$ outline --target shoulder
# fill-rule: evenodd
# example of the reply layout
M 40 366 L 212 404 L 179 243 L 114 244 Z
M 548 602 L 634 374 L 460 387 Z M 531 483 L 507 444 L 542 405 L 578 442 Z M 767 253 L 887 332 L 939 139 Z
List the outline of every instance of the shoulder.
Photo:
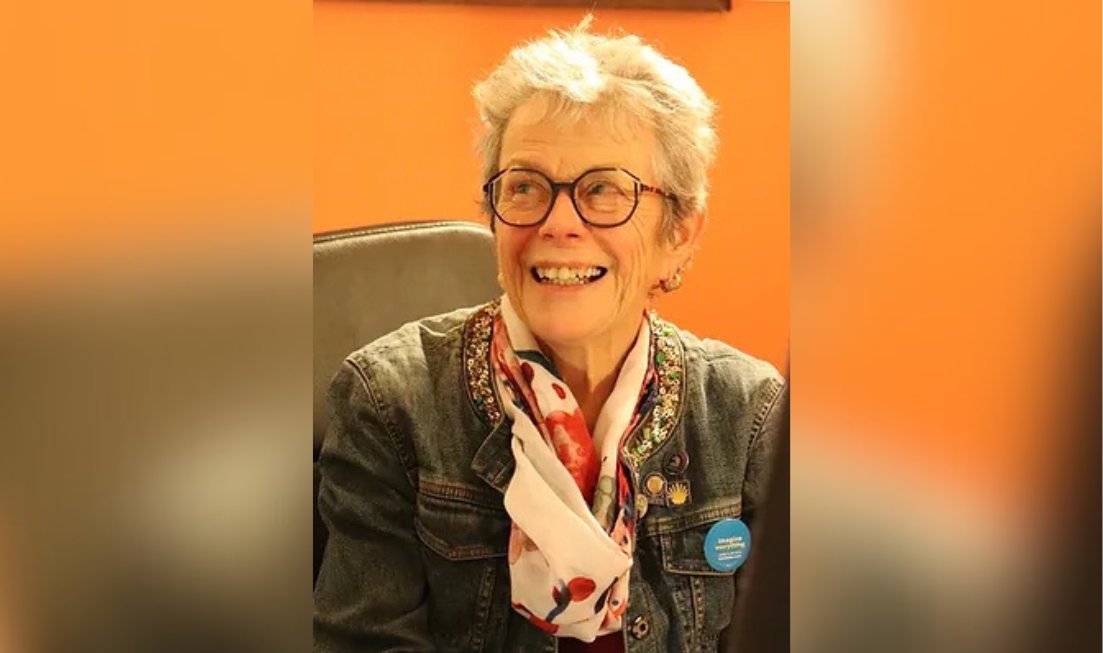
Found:
M 371 371 L 373 375 L 391 373 L 397 374 L 413 372 L 425 368 L 443 355 L 447 356 L 450 350 L 459 350 L 466 319 L 477 309 L 469 307 L 407 323 L 353 352 L 346 358 L 346 362 L 364 371 Z
M 702 439 L 701 450 L 715 454 L 713 461 L 727 461 L 724 468 L 743 469 L 742 491 L 743 508 L 749 512 L 764 501 L 772 457 L 785 430 L 785 380 L 773 365 L 717 340 L 699 338 L 683 330 L 677 330 L 685 353 L 686 405 L 683 416 L 687 437 Z M 725 452 L 734 458 L 724 458 Z
M 681 341 L 684 351 L 687 380 L 701 384 L 710 393 L 721 392 L 731 398 L 740 398 L 749 403 L 774 400 L 784 385 L 784 378 L 773 365 L 720 341 L 699 337 L 688 331 L 674 326 L 675 330 Z
M 412 403 L 423 405 L 443 386 L 448 387 L 460 369 L 459 356 L 461 351 L 465 324 L 477 308 L 462 308 L 448 313 L 427 317 L 406 324 L 351 353 L 345 359 L 341 371 L 359 376 L 377 404 L 384 404 L 396 408 L 400 405 Z

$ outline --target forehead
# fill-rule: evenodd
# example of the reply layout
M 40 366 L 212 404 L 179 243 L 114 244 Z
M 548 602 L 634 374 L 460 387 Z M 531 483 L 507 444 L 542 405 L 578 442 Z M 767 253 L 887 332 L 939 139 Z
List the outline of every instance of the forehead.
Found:
M 621 167 L 647 181 L 654 179 L 652 159 L 656 151 L 653 130 L 639 119 L 614 109 L 590 107 L 558 107 L 541 95 L 536 95 L 514 110 L 504 134 L 499 161 L 499 168 L 522 165 L 536 168 L 560 180 L 573 178 L 592 167 Z

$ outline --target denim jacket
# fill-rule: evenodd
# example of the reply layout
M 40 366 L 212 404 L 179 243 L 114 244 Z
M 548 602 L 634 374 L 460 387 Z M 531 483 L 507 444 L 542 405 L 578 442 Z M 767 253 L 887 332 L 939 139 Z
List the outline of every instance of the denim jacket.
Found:
M 511 521 L 503 506 L 503 494 L 512 476 L 511 427 L 500 406 L 489 361 L 491 325 L 499 304 L 493 303 L 411 323 L 348 356 L 330 388 L 332 420 L 319 460 L 322 476 L 318 507 L 331 533 L 314 593 L 314 651 L 330 653 L 379 651 L 554 652 L 558 642 L 511 609 L 507 551 Z M 762 501 L 771 452 L 780 423 L 778 406 L 783 383 L 775 368 L 716 341 L 702 340 L 653 317 L 653 348 L 659 387 L 658 400 L 625 441 L 621 453 L 641 500 L 627 611 L 623 619 L 626 650 L 630 653 L 712 652 L 731 619 L 737 586 L 734 573 L 715 571 L 706 561 L 703 544 L 710 527 L 723 518 L 749 519 Z

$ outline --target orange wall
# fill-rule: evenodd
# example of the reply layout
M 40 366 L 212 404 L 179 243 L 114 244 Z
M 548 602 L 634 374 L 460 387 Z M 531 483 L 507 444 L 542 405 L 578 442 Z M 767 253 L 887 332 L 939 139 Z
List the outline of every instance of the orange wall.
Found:
M 314 232 L 390 221 L 449 218 L 479 221 L 479 166 L 472 149 L 476 117 L 469 90 L 473 81 L 489 72 L 515 44 L 553 27 L 567 28 L 582 18 L 579 10 L 472 7 L 442 5 L 317 2 L 313 6 L 314 42 Z M 661 314 L 698 334 L 718 338 L 785 368 L 789 334 L 789 4 L 744 2 L 729 13 L 598 11 L 595 30 L 619 27 L 637 33 L 686 66 L 719 105 L 720 152 L 713 176 L 711 219 L 701 251 L 683 289 L 665 299 Z
M 273 3 L 269 0 L 197 0 L 180 5 L 132 0 L 106 0 L 102 2 L 5 3 L 0 13 L 0 212 L 0 299 L 31 284 L 72 283 L 60 278 L 71 272 L 86 280 L 91 272 L 126 261 L 164 260 L 164 254 L 187 240 L 198 250 L 227 239 L 228 231 L 248 232 L 251 243 L 257 231 L 300 231 L 296 238 L 304 239 L 311 192 L 310 13 L 303 3 Z

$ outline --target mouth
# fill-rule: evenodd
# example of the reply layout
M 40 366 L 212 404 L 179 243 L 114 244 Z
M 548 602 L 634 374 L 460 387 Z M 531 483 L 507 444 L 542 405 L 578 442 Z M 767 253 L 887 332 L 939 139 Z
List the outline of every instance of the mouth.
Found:
M 584 267 L 553 267 L 535 266 L 530 269 L 530 274 L 537 283 L 544 285 L 569 286 L 580 286 L 590 284 L 604 277 L 608 270 L 607 268 L 598 266 Z

